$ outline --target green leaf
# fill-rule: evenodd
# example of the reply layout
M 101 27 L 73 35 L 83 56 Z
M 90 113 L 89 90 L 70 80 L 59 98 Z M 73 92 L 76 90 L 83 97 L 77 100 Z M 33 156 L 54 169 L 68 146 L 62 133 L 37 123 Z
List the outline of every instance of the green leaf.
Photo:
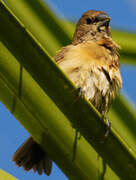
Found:
M 59 50 L 61 46 L 65 44 L 69 44 L 71 40 L 71 38 L 68 32 L 69 27 L 70 26 L 65 24 L 65 26 L 61 23 L 49 9 L 41 0 L 37 0 L 37 3 L 34 2 L 36 1 L 30 0 L 25 0 L 17 1 L 19 0 L 14 0 L 14 4 L 12 0 L 7 0 L 5 1 L 8 5 L 21 21 L 26 26 L 24 27 L 30 30 L 30 31 L 40 42 L 49 53 L 54 56 L 56 54 L 56 50 Z
M 122 32 L 115 30 L 112 32 L 114 40 L 121 46 L 121 52 L 120 50 L 121 56 L 121 62 L 127 64 L 132 64 L 136 65 L 136 53 L 135 49 L 136 45 L 136 34 L 132 33 L 124 32 Z
M 1 169 L 0 170 L 0 179 L 3 180 L 18 180 L 16 178 L 7 173 Z
M 133 108 L 133 107 L 128 100 L 127 100 L 122 96 L 118 96 L 115 101 L 112 102 L 110 112 L 108 114 L 111 119 L 112 126 L 115 128 L 120 135 L 131 147 L 136 154 L 136 142 L 135 144 L 136 136 L 136 130 L 135 132 L 136 126 L 136 113 Z

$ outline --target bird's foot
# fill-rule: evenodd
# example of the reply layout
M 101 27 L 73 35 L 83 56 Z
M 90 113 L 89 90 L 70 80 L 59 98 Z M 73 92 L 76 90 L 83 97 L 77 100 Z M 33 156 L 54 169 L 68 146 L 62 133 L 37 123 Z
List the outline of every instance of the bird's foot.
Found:
M 105 117 L 107 127 L 106 132 L 104 136 L 106 139 L 108 137 L 110 132 L 111 126 L 111 124 L 107 117 Z
M 104 116 L 106 115 L 104 114 L 106 113 L 102 112 L 102 115 L 106 123 L 107 127 L 105 135 L 104 134 L 105 139 L 108 138 L 110 132 L 111 126 L 111 124 L 108 118 Z

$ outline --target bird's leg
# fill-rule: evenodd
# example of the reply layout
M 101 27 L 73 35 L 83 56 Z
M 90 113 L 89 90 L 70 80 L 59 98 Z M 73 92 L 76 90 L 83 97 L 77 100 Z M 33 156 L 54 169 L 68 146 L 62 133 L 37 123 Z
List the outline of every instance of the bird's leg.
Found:
M 105 117 L 107 128 L 106 132 L 104 136 L 106 139 L 109 135 L 109 133 L 111 128 L 111 124 L 108 118 L 106 117 Z
M 104 136 L 106 139 L 109 135 L 109 133 L 111 128 L 111 124 L 108 118 L 106 116 L 105 118 L 105 113 L 106 112 L 102 111 L 102 115 L 104 119 L 106 122 L 107 127 L 106 132 Z

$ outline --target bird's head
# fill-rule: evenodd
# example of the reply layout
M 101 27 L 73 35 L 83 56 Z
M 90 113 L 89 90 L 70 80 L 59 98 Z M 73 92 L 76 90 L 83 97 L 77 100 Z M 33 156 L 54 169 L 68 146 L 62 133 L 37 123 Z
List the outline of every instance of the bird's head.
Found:
M 84 41 L 91 41 L 91 40 L 95 41 L 99 40 L 103 37 L 110 37 L 111 35 L 111 29 L 109 25 L 110 21 L 110 17 L 103 11 L 90 10 L 86 12 L 85 12 L 79 20 L 77 24 L 77 25 L 73 40 L 73 44 L 77 44 Z

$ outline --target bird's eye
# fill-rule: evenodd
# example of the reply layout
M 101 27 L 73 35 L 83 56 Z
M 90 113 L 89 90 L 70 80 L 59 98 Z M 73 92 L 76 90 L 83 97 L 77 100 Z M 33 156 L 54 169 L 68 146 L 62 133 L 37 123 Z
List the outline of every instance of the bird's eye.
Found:
M 86 22 L 87 24 L 91 24 L 92 23 L 92 19 L 88 18 L 87 17 Z

